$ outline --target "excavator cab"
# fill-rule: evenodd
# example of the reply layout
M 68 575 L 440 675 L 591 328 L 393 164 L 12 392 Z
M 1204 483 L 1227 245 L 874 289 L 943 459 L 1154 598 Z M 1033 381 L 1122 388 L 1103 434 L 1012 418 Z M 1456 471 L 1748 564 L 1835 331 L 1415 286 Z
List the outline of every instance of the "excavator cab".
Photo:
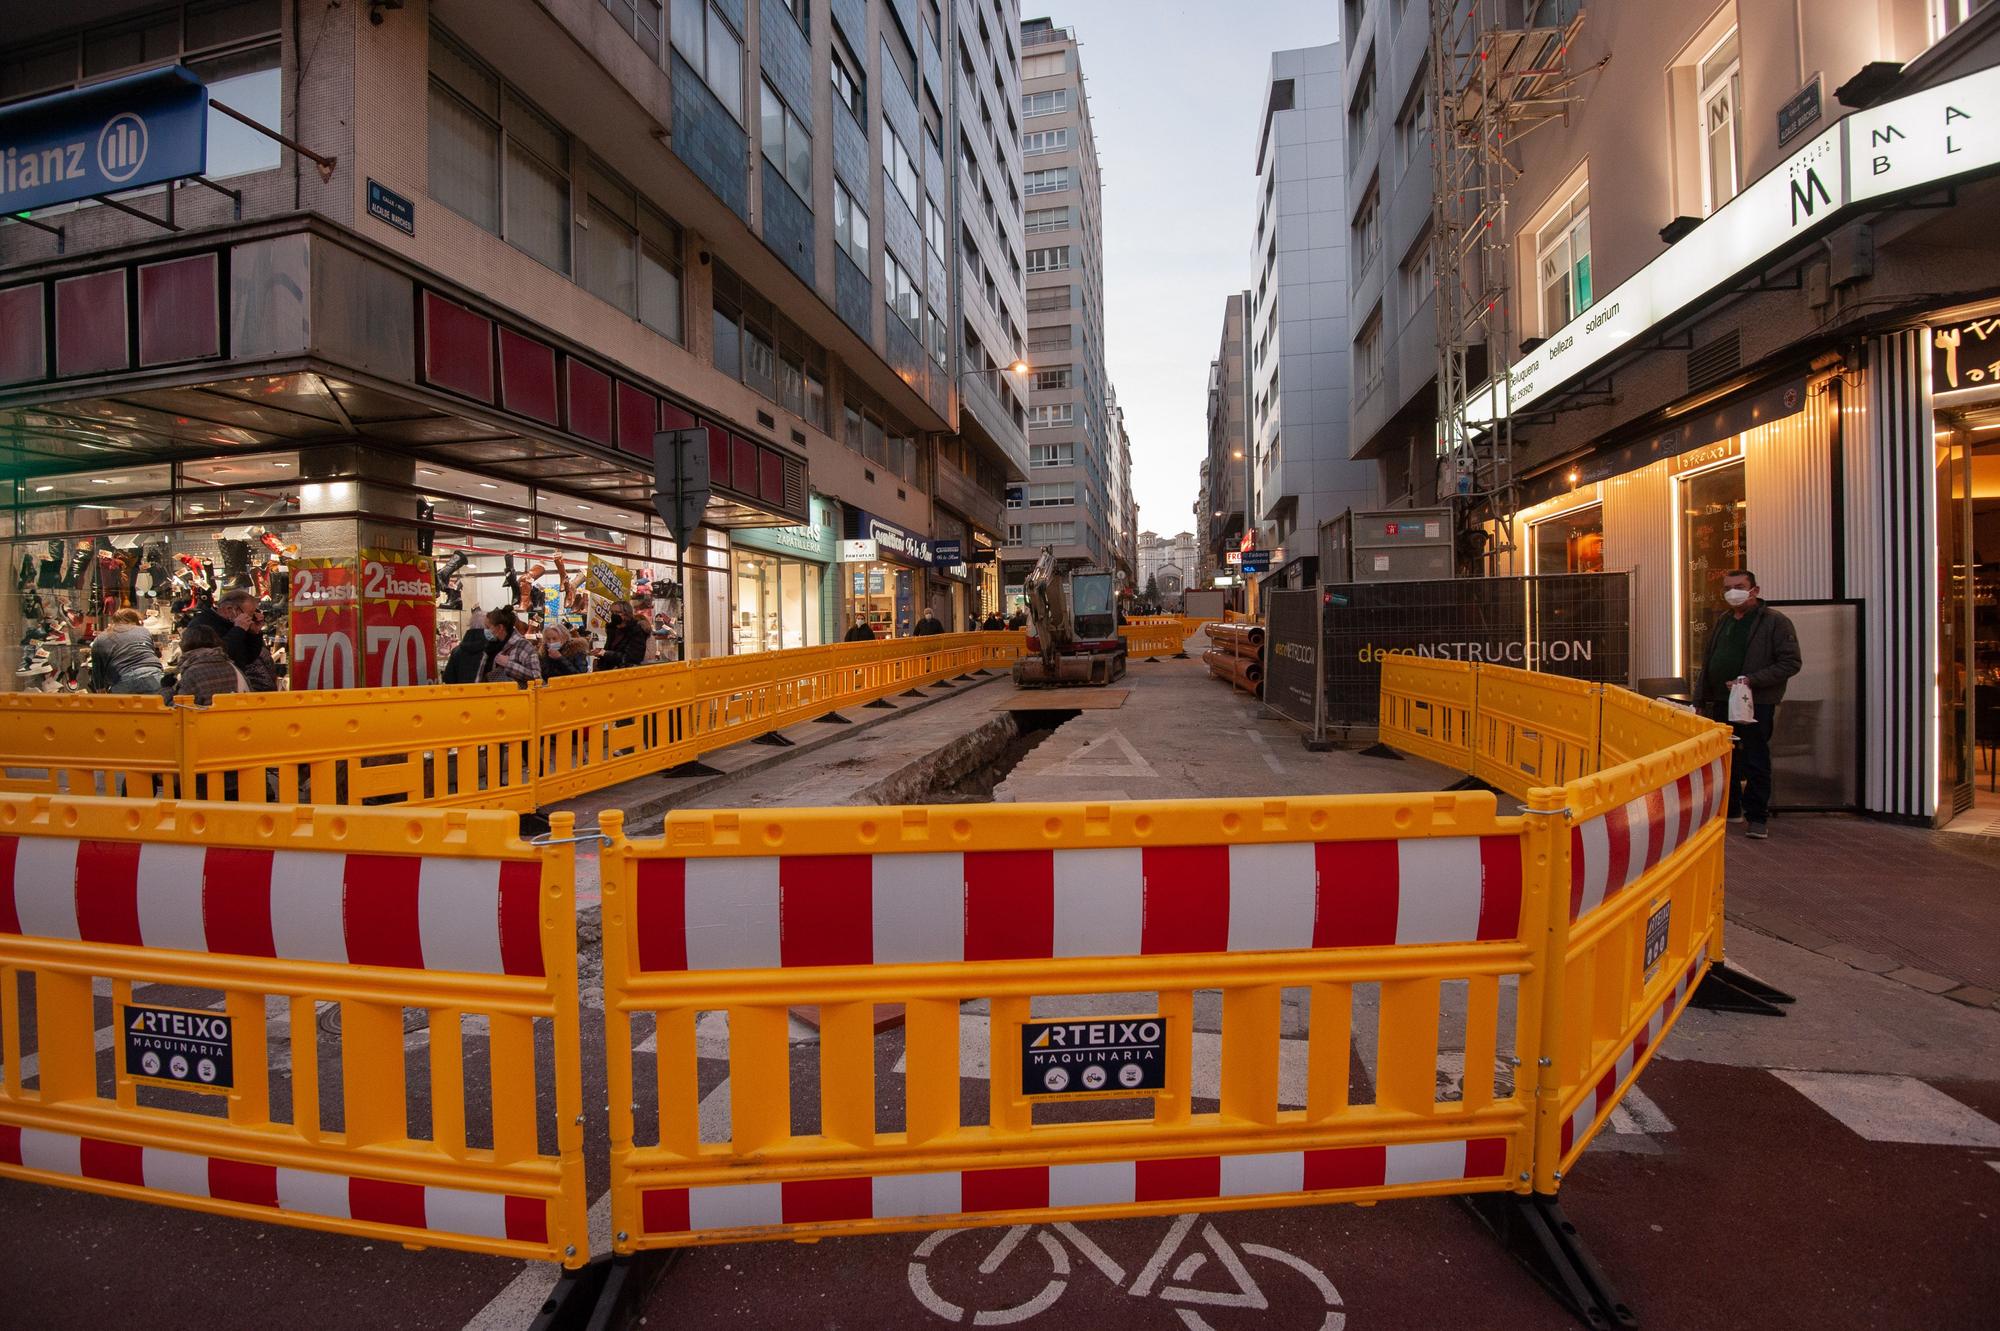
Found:
M 1029 653 L 1014 664 L 1012 675 L 1018 687 L 1105 685 L 1122 676 L 1126 667 L 1126 647 L 1118 632 L 1115 577 L 1112 573 L 1084 570 L 1064 574 L 1057 571 L 1052 549 L 1045 548 L 1024 586 L 1030 617 Z

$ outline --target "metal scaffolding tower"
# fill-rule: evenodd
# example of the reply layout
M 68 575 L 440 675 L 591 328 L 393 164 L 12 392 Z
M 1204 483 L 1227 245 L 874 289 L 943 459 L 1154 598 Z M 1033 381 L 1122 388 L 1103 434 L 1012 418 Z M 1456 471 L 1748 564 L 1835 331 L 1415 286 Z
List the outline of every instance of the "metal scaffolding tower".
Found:
M 1430 92 L 1434 114 L 1433 258 L 1437 291 L 1438 497 L 1458 508 L 1461 564 L 1478 562 L 1488 574 L 1502 571 L 1512 554 L 1512 516 L 1518 507 L 1512 463 L 1512 425 L 1504 385 L 1483 393 L 1488 375 L 1503 373 L 1512 342 L 1513 257 L 1507 198 L 1520 173 L 1513 147 L 1527 132 L 1568 117 L 1580 76 L 1568 64 L 1572 43 L 1583 22 L 1583 0 L 1430 0 Z

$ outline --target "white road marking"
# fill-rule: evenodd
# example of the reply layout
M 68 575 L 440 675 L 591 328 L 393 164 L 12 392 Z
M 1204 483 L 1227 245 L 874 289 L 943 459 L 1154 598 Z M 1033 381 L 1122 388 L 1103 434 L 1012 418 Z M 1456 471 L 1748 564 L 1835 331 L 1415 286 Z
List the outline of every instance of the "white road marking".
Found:
M 1629 1087 L 1611 1114 L 1610 1125 L 1615 1133 L 1657 1135 L 1673 1132 L 1675 1127 L 1661 1109 L 1635 1085 Z
M 959 1018 L 960 1030 L 960 1074 L 962 1078 L 986 1081 L 990 1074 L 990 1019 L 986 1014 L 961 1013 Z M 906 1072 L 907 1052 L 900 1052 L 891 1070 L 901 1075 Z
M 1046 769 L 1043 775 L 1068 775 L 1098 777 L 1119 776 L 1157 779 L 1158 774 L 1152 766 L 1117 729 L 1112 729 L 1107 734 L 1088 741 L 1075 753 Z M 1116 755 L 1107 753 L 1106 749 L 1116 749 Z
M 2000 1148 L 2000 1125 L 1926 1083 L 1908 1076 L 1859 1073 L 1821 1072 L 1772 1069 L 1777 1076 L 1867 1141 Z
M 1246 728 L 1244 732 L 1257 746 L 1264 760 L 1273 771 L 1283 775 L 1284 769 L 1274 754 L 1269 751 L 1265 737 L 1258 731 Z

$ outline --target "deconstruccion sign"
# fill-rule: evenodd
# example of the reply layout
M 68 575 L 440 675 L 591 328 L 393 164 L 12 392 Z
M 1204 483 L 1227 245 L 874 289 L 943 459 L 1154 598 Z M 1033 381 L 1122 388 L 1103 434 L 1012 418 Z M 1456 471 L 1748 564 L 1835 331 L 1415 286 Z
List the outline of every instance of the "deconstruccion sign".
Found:
M 1471 429 L 1491 422 L 1502 407 L 1517 414 L 1655 326 L 1675 316 L 1739 275 L 1771 260 L 1793 242 L 1835 220 L 1847 209 L 1892 195 L 1939 184 L 2000 163 L 2000 65 L 1848 116 L 1820 133 L 1778 167 L 1751 184 L 1678 243 L 1674 244 L 1511 366 L 1505 379 L 1488 381 L 1469 401 L 1463 421 Z
M 0 212 L 13 214 L 201 174 L 206 170 L 207 87 L 183 66 L 172 66 L 41 98 L 0 110 Z

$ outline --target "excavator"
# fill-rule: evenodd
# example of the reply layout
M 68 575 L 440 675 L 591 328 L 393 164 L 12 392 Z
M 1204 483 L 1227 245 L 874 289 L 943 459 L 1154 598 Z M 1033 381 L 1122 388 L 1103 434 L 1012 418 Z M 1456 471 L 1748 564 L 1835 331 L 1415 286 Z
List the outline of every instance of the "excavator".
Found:
M 1052 549 L 1045 547 L 1024 585 L 1029 622 L 1028 653 L 1013 664 L 1012 675 L 1016 687 L 1105 686 L 1124 675 L 1127 663 L 1126 643 L 1118 633 L 1115 578 L 1112 573 L 1088 570 L 1058 573 Z

